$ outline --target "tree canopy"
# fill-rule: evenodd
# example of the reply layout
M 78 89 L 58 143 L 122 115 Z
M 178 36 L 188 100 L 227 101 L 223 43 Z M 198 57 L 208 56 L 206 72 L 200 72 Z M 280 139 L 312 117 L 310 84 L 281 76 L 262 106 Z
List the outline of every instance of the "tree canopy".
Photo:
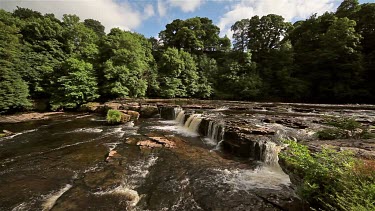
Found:
M 236 21 L 231 28 L 234 37 L 220 36 L 220 29 L 207 17 L 195 17 L 184 20 L 176 19 L 167 24 L 157 38 L 147 38 L 140 34 L 115 28 L 109 30 L 107 35 L 101 21 L 90 19 L 82 20 L 74 14 L 65 14 L 61 20 L 50 14 L 44 14 L 30 9 L 17 7 L 13 12 L 0 11 L 0 108 L 0 112 L 14 111 L 29 108 L 33 101 L 46 100 L 52 109 L 74 109 L 87 102 L 99 100 L 103 101 L 117 98 L 160 97 L 166 98 L 185 97 L 216 99 L 290 101 L 337 103 L 375 103 L 375 7 L 375 3 L 360 4 L 357 0 L 344 0 L 335 12 L 327 12 L 319 16 L 315 14 L 305 20 L 301 20 L 292 24 L 279 15 L 273 14 L 262 16 L 255 16 Z

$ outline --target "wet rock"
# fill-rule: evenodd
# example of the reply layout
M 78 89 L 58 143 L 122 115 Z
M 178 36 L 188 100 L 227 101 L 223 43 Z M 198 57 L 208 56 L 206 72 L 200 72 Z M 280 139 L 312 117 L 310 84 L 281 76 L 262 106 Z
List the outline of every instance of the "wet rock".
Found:
M 124 114 L 129 115 L 131 120 L 138 120 L 140 116 L 139 112 L 130 110 L 118 110 Z
M 96 112 L 97 110 L 101 105 L 100 103 L 94 102 L 89 102 L 91 103 L 87 103 L 80 106 L 79 111 L 82 112 Z
M 283 119 L 279 119 L 275 121 L 277 123 L 291 128 L 304 129 L 309 127 L 300 121 L 295 119 L 289 118 L 288 119 L 284 118 Z
M 161 118 L 168 120 L 172 120 L 176 119 L 177 115 L 177 111 L 182 109 L 178 106 L 163 106 L 159 107 L 159 109 Z
M 138 142 L 137 145 L 139 146 L 151 148 L 159 148 L 163 147 L 170 148 L 175 148 L 176 146 L 176 144 L 172 141 L 171 141 L 164 137 L 148 137 L 151 139 L 147 140 L 143 140 Z
M 159 148 L 163 147 L 163 145 L 154 141 L 148 140 L 142 140 L 144 141 L 139 141 L 137 144 L 137 146 L 145 147 L 150 148 Z
M 4 130 L 1 132 L 5 135 L 3 136 L 10 136 L 16 134 L 8 130 Z
M 141 105 L 140 112 L 141 117 L 144 118 L 150 118 L 155 116 L 160 113 L 159 112 L 158 107 L 155 105 Z
M 117 158 L 119 158 L 122 156 L 118 154 L 117 151 L 113 150 L 111 150 L 107 155 L 105 160 L 106 162 L 110 162 Z
M 163 145 L 164 147 L 171 148 L 175 148 L 176 146 L 174 142 L 167 139 L 168 138 L 162 137 L 148 137 L 152 140 Z

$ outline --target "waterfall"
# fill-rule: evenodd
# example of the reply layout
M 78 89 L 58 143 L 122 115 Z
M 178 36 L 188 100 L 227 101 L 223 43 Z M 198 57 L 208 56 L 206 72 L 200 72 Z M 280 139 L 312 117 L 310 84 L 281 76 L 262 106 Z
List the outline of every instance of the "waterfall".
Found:
M 198 117 L 194 117 L 190 124 L 188 128 L 190 128 L 188 129 L 194 132 L 197 132 L 198 130 L 198 128 L 202 120 L 202 118 Z
M 278 159 L 279 161 L 278 154 L 280 151 L 280 146 L 277 146 L 277 144 L 273 142 L 268 141 L 263 144 L 263 150 L 261 150 L 260 155 L 261 161 L 269 165 L 278 165 Z
M 217 143 L 223 140 L 224 136 L 224 126 L 223 124 L 212 121 L 210 121 L 208 126 L 207 137 L 211 139 L 212 140 L 216 141 Z
M 183 111 L 181 107 L 174 107 L 173 111 L 174 109 L 174 118 L 172 119 L 176 119 L 178 115 L 181 111 Z
M 198 128 L 202 120 L 201 115 L 197 114 L 194 114 L 190 115 L 188 119 L 186 121 L 184 125 L 184 127 L 188 129 L 193 132 L 197 132 L 198 130 Z
M 175 120 L 177 122 L 181 125 L 184 125 L 185 115 L 185 111 L 181 110 L 178 114 Z

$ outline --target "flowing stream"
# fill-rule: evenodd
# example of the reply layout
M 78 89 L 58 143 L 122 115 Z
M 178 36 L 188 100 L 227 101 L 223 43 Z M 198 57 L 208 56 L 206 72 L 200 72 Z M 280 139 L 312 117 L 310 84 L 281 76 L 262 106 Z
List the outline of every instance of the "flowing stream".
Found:
M 157 118 L 141 119 L 133 124 L 110 126 L 105 124 L 104 117 L 93 115 L 64 114 L 48 120 L 11 124 L 2 124 L 0 129 L 14 130 L 15 135 L 0 139 L 0 210 L 279 210 L 295 196 L 288 177 L 277 164 L 277 148 L 270 145 L 263 153 L 263 162 L 237 158 L 222 151 L 220 145 L 224 137 L 224 125 L 220 122 L 210 122 L 205 135 L 199 135 L 197 131 L 202 119 L 200 114 L 191 114 L 188 119 L 184 110 L 175 110 L 175 120 L 164 120 Z M 177 144 L 175 148 L 143 148 L 136 145 L 137 141 L 148 140 L 150 137 L 165 137 Z M 105 158 L 111 150 L 117 150 L 117 155 L 107 163 Z

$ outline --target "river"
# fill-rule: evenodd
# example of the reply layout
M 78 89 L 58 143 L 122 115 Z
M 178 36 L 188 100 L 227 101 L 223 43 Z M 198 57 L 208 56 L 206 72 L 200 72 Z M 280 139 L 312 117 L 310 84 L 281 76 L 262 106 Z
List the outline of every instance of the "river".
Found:
M 104 117 L 92 114 L 72 114 L 67 113 L 57 115 L 48 120 L 33 121 L 21 123 L 2 124 L 2 129 L 14 131 L 14 135 L 0 139 L 0 210 L 270 210 L 293 209 L 296 197 L 288 175 L 283 172 L 278 165 L 267 165 L 262 162 L 238 157 L 223 152 L 219 143 L 212 135 L 202 136 L 186 127 L 178 120 L 165 120 L 157 118 L 140 119 L 134 123 L 112 126 L 106 124 Z M 138 141 L 147 140 L 151 137 L 163 137 L 176 143 L 174 148 L 146 148 L 135 145 Z M 107 162 L 105 158 L 111 150 L 117 150 L 117 155 Z

